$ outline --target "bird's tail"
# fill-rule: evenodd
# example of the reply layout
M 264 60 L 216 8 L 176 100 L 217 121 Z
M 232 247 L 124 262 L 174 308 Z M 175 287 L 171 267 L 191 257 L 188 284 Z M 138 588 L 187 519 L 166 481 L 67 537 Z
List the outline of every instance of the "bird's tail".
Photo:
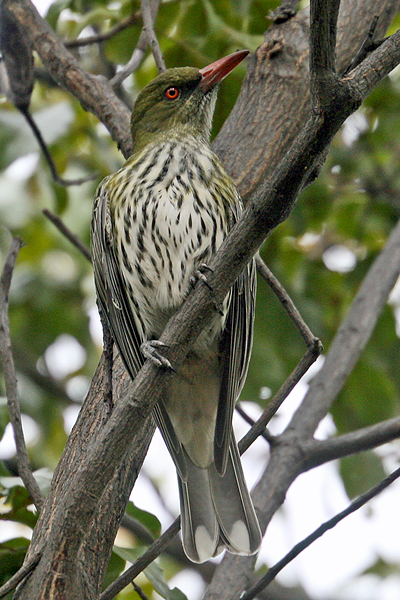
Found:
M 187 470 L 187 480 L 182 480 L 178 475 L 181 504 L 182 534 L 184 551 L 190 560 L 201 563 L 218 554 L 225 548 L 234 554 L 249 555 L 254 554 L 259 548 L 261 541 L 261 534 L 258 522 L 246 484 L 235 440 L 231 437 L 229 453 L 226 470 L 223 476 L 218 473 L 213 463 L 207 470 L 196 467 L 186 454 Z

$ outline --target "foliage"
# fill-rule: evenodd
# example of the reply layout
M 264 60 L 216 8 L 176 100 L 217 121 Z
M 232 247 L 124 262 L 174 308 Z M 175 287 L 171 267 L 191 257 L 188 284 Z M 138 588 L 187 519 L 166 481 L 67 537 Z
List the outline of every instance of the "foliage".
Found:
M 54 184 L 23 117 L 5 99 L 0 105 L 0 218 L 1 222 L 0 249 L 3 258 L 12 235 L 20 235 L 26 244 L 20 254 L 12 283 L 10 310 L 14 356 L 18 372 L 22 412 L 34 420 L 39 432 L 28 448 L 34 468 L 55 468 L 66 440 L 65 416 L 82 402 L 102 350 L 98 335 L 93 335 L 95 299 L 91 264 L 72 247 L 41 212 L 45 207 L 56 213 L 88 245 L 91 209 L 97 183 L 122 163 L 122 158 L 102 126 L 71 97 L 47 81 L 38 62 L 38 77 L 32 98 L 31 111 L 45 137 L 60 174 L 67 179 L 95 174 L 96 178 L 78 187 L 63 188 Z M 291 217 L 275 230 L 262 249 L 263 257 L 291 295 L 307 323 L 327 348 L 368 268 L 384 244 L 399 215 L 400 179 L 398 165 L 400 154 L 400 85 L 397 72 L 376 90 L 336 138 L 319 179 L 306 189 Z M 202 66 L 242 46 L 255 51 L 268 24 L 268 14 L 278 3 L 272 0 L 166 0 L 161 5 L 155 29 L 168 67 L 190 64 Z M 386 308 L 362 358 L 334 406 L 333 415 L 338 433 L 360 428 L 397 415 L 400 384 L 394 303 Z M 273 294 L 260 282 L 253 356 L 243 398 L 265 405 L 261 389 L 277 390 L 303 354 L 305 346 Z M 51 4 L 46 18 L 64 40 L 108 30 L 140 7 L 138 1 L 58 0 Z M 103 44 L 73 50 L 90 72 L 109 76 L 128 61 L 141 29 L 140 20 Z M 351 496 L 364 491 L 383 471 L 379 456 L 372 455 L 343 460 L 342 475 Z M 26 493 L 18 484 L 10 488 L 2 481 L 4 505 L 0 518 L 33 526 L 35 519 Z M 28 542 L 22 537 L 0 545 L 0 585 L 21 565 Z M 228 115 L 237 95 L 245 69 L 237 68 L 220 89 L 214 134 Z M 139 70 L 127 82 L 122 92 L 132 98 L 157 73 L 149 51 Z M 157 566 L 144 587 L 150 598 L 153 588 L 167 598 L 179 598 L 179 592 L 168 588 Z M 329 252 L 342 249 L 355 261 L 353 269 L 327 268 Z M 71 360 L 63 358 L 64 370 L 55 368 L 56 342 L 68 335 L 76 343 L 70 347 Z M 117 548 L 109 567 L 109 581 L 124 568 L 127 552 Z M 130 507 L 131 514 L 157 536 L 159 523 Z M 0 406 L 0 435 L 4 432 L 6 417 L 3 402 Z M 13 469 L 13 460 L 1 467 L 1 476 Z M 133 597 L 132 591 L 120 595 L 121 599 Z

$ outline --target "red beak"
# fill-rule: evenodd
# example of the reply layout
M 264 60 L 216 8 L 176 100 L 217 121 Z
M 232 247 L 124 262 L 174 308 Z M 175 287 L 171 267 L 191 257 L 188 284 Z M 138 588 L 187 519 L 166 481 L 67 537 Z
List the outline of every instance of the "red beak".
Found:
M 206 92 L 212 87 L 224 79 L 250 52 L 249 50 L 240 50 L 220 59 L 199 70 L 202 77 L 199 86 Z

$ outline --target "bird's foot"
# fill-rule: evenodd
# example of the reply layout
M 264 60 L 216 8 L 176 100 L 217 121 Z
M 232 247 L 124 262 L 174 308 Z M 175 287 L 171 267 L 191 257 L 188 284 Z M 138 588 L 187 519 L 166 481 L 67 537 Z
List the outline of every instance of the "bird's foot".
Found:
M 140 349 L 145 358 L 150 360 L 155 366 L 173 371 L 175 371 L 170 362 L 165 356 L 163 356 L 159 350 L 161 348 L 170 348 L 165 343 L 159 340 L 149 340 L 141 344 Z
M 190 278 L 190 282 L 193 288 L 194 287 L 198 281 L 202 281 L 212 292 L 213 289 L 212 287 L 209 283 L 207 277 L 204 272 L 205 271 L 213 272 L 213 269 L 208 266 L 207 264 L 203 263 L 201 263 Z

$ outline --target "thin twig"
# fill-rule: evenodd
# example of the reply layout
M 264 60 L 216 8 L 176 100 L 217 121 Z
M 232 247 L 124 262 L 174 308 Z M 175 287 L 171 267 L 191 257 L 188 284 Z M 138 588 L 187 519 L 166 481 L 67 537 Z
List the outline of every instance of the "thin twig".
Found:
M 301 315 L 283 286 L 270 270 L 258 253 L 256 256 L 256 264 L 259 275 L 266 281 L 281 303 L 283 307 L 303 338 L 307 346 L 314 348 L 320 354 L 323 349 L 321 341 L 313 335 L 310 329 L 301 316 Z
M 123 68 L 120 69 L 109 82 L 112 87 L 115 88 L 121 85 L 124 80 L 131 74 L 138 69 L 145 55 L 146 50 L 147 46 L 147 37 L 146 32 L 142 30 L 139 37 L 137 44 L 134 50 L 130 59 Z
M 97 175 L 95 174 L 82 178 L 71 180 L 61 178 L 58 173 L 52 157 L 49 150 L 37 125 L 32 116 L 27 108 L 25 109 L 19 108 L 30 126 L 41 149 L 49 167 L 53 180 L 60 185 L 67 187 L 67 186 L 80 185 L 86 182 L 94 179 Z
M 23 566 L 2 586 L 0 588 L 0 599 L 5 597 L 12 591 L 16 588 L 18 584 L 26 578 L 37 565 L 41 557 L 41 553 L 32 554 L 32 555 Z
M 308 348 L 300 361 L 267 406 L 260 417 L 246 434 L 239 442 L 239 450 L 242 455 L 255 440 L 258 437 L 263 434 L 267 425 L 289 394 L 314 362 L 319 355 L 319 345 Z
M 315 531 L 293 547 L 289 553 L 279 561 L 254 585 L 245 593 L 241 596 L 241 600 L 251 600 L 263 589 L 268 586 L 281 570 L 304 550 L 327 531 L 335 527 L 342 520 L 359 509 L 372 499 L 378 495 L 398 478 L 400 477 L 400 467 L 391 474 L 367 492 L 355 500 L 345 509 L 318 527 Z
M 246 422 L 252 427 L 255 425 L 256 421 L 248 415 L 246 411 L 243 408 L 240 403 L 237 403 L 235 407 L 235 408 L 238 413 L 243 419 Z M 268 430 L 264 429 L 265 430 L 261 432 L 260 436 L 262 437 L 270 444 L 272 443 L 274 438 L 273 437 L 269 432 Z M 240 453 L 242 454 L 245 451 L 243 450 L 244 451 Z
M 166 531 L 144 552 L 142 556 L 138 559 L 102 593 L 99 600 L 111 600 L 123 589 L 128 585 L 152 562 L 157 558 L 172 539 L 179 531 L 180 527 L 180 517 L 178 517 Z
M 43 213 L 58 229 L 83 255 L 91 263 L 91 255 L 90 251 L 81 241 L 76 235 L 69 230 L 69 229 L 59 217 L 47 209 L 43 209 Z
M 11 340 L 8 313 L 8 296 L 13 272 L 18 253 L 23 245 L 21 238 L 14 238 L 11 243 L 6 257 L 0 281 L 0 354 L 3 367 L 7 397 L 7 403 L 15 440 L 16 450 L 16 458 L 19 476 L 20 476 L 35 505 L 39 513 L 43 504 L 43 497 L 38 485 L 32 473 L 26 447 L 21 420 L 21 413 L 19 404 L 16 373 L 12 353 Z
M 166 70 L 165 64 L 157 38 L 155 34 L 154 27 L 155 18 L 153 16 L 153 9 L 152 4 L 157 5 L 159 4 L 158 0 L 155 2 L 151 0 L 141 0 L 141 5 L 143 20 L 143 30 L 146 32 L 148 43 L 150 47 L 159 73 L 160 73 Z
M 379 20 L 379 16 L 375 15 L 371 23 L 371 25 L 367 35 L 361 46 L 347 68 L 342 74 L 343 76 L 350 72 L 357 66 L 363 62 L 367 55 L 377 48 L 385 40 L 374 40 L 375 33 L 377 25 Z
M 149 600 L 148 596 L 145 593 L 142 588 L 133 581 L 132 582 L 132 586 L 133 586 L 135 591 L 138 595 L 141 600 Z
M 141 19 L 141 13 L 137 11 L 125 19 L 120 21 L 116 26 L 112 28 L 108 31 L 96 35 L 79 38 L 72 40 L 68 40 L 64 41 L 64 45 L 68 48 L 75 48 L 102 42 L 106 41 L 116 35 Z
M 116 73 L 109 83 L 114 88 L 120 86 L 125 79 L 132 73 L 138 69 L 145 55 L 148 43 L 148 35 L 145 26 L 143 26 L 139 39 L 130 59 L 123 68 Z M 150 4 L 152 23 L 155 21 L 159 6 L 159 0 L 153 0 Z

